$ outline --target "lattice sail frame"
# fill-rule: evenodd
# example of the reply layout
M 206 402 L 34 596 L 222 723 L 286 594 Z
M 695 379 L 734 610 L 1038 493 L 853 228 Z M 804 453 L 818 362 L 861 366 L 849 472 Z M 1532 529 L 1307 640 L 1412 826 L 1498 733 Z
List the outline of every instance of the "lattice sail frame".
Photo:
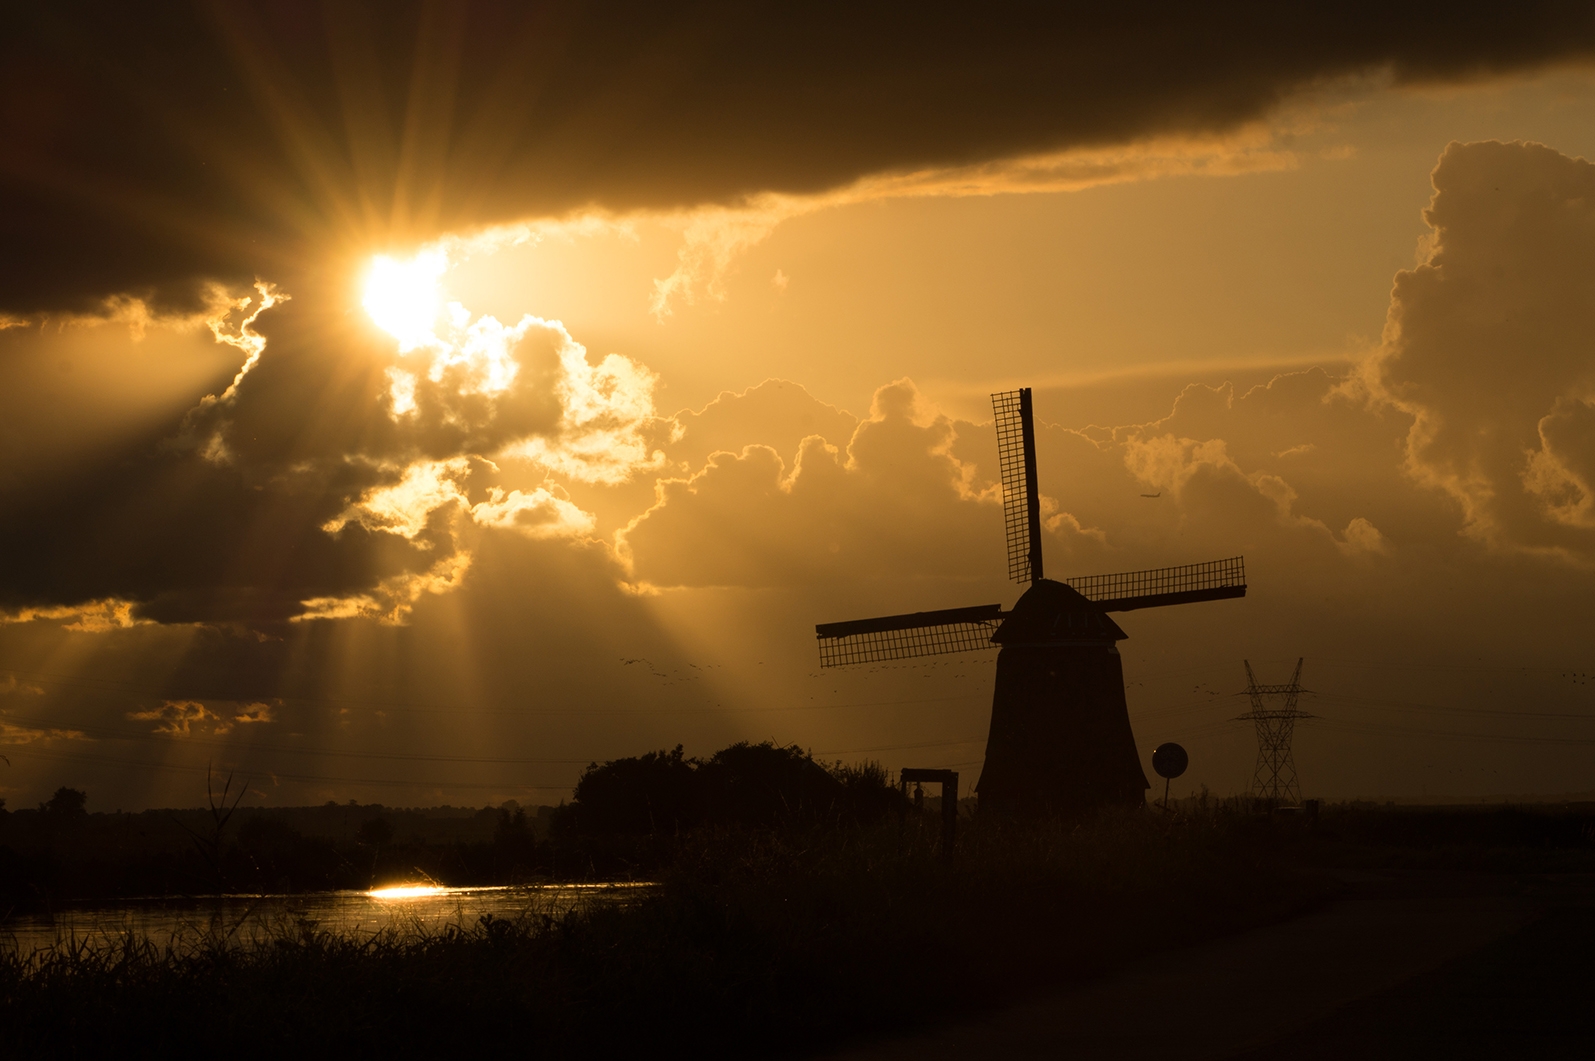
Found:
M 1009 578 L 1021 584 L 1044 578 L 1041 551 L 1041 520 L 1030 387 L 991 394 L 998 445 L 999 469 L 1002 486 Z
M 998 647 L 990 642 L 1006 615 L 998 604 L 816 625 L 821 667 L 902 660 Z M 1243 557 L 1165 568 L 1078 577 L 1066 582 L 1108 612 L 1245 596 L 1246 589 Z
M 1000 626 L 1003 615 L 1000 604 L 969 607 L 820 625 L 816 627 L 821 667 L 831 667 L 862 663 L 882 662 L 993 648 L 991 638 Z
M 1239 556 L 1219 560 L 1163 568 L 1070 578 L 1064 581 L 1087 599 L 1100 604 L 1105 611 L 1125 611 L 1140 608 L 1245 596 L 1246 584 L 1244 557 Z

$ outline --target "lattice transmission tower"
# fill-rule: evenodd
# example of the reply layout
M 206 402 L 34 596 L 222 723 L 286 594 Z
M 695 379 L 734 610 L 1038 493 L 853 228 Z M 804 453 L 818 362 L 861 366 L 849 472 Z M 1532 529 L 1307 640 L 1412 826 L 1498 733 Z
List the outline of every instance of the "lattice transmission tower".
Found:
M 1254 722 L 1258 741 L 1258 755 L 1251 790 L 1252 797 L 1276 802 L 1300 803 L 1301 795 L 1292 750 L 1293 733 L 1297 721 L 1316 717 L 1298 708 L 1297 703 L 1302 690 L 1299 682 L 1303 661 L 1299 658 L 1290 682 L 1282 685 L 1263 685 L 1258 683 L 1248 660 L 1244 661 L 1248 680 L 1247 692 L 1253 709 L 1235 720 Z

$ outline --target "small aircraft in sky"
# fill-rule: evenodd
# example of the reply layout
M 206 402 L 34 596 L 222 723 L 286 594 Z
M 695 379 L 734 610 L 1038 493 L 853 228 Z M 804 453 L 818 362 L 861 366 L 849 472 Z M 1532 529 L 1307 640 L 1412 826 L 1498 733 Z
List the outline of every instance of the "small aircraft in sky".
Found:
M 1159 498 L 1161 495 L 1161 490 L 1157 493 L 1148 494 L 1143 492 L 1140 496 L 1144 498 Z

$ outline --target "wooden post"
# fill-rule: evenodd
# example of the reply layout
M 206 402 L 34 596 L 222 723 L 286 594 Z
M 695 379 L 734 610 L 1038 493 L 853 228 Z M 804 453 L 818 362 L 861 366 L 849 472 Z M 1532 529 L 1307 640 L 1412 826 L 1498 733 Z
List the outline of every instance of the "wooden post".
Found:
M 958 805 L 958 774 L 954 771 L 947 771 L 948 777 L 942 784 L 943 854 L 949 861 L 953 858 L 956 841 Z
M 942 853 L 944 858 L 952 860 L 956 843 L 958 798 L 958 772 L 950 770 L 915 768 L 905 768 L 898 774 L 905 793 L 909 783 L 940 783 L 942 796 Z

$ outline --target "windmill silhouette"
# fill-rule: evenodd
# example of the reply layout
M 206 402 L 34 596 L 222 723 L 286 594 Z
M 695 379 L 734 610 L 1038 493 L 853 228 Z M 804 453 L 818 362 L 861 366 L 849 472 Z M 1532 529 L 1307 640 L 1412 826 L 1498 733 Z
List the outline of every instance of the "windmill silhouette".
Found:
M 982 809 L 1010 815 L 1074 813 L 1105 805 L 1140 805 L 1148 788 L 1128 718 L 1121 659 L 1115 643 L 1128 637 L 1107 613 L 1245 596 L 1244 558 L 1054 581 L 1044 578 L 1031 390 L 1024 389 L 993 394 L 1010 579 L 1030 585 L 1010 611 L 992 604 L 817 625 L 816 630 L 822 667 L 889 661 L 998 647 L 999 651 L 985 766 L 976 788 Z

